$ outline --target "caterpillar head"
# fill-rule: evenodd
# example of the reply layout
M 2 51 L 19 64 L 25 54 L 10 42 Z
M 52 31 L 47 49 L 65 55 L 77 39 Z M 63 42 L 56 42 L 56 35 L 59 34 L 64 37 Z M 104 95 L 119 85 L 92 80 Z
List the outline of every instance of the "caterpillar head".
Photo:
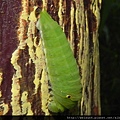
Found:
M 65 108 L 58 103 L 54 102 L 56 101 L 52 101 L 48 104 L 48 108 L 51 112 L 56 113 L 60 112 L 64 112 Z

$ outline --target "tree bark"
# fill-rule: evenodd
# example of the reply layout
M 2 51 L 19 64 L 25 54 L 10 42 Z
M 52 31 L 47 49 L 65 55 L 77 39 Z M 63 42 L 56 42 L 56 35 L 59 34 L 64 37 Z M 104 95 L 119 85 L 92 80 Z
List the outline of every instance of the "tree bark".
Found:
M 99 56 L 99 50 L 98 31 L 100 19 L 101 0 L 41 0 L 21 0 L 21 2 L 13 0 L 8 0 L 6 1 L 2 0 L 0 3 L 0 40 L 0 90 L 0 104 L 1 108 L 0 111 L 0 115 L 50 115 L 46 105 L 49 99 L 48 82 L 47 74 L 45 70 L 46 68 L 44 60 L 44 56 L 38 31 L 37 32 L 36 23 L 37 19 L 35 15 L 35 9 L 39 6 L 41 10 L 46 9 L 53 19 L 57 21 L 60 25 L 65 33 L 67 38 L 70 43 L 72 49 L 80 69 L 81 78 L 81 82 L 83 87 L 82 92 L 82 98 L 79 102 L 79 104 L 76 109 L 78 115 L 101 115 L 100 96 L 100 79 Z M 74 111 L 69 111 L 69 114 L 74 114 Z

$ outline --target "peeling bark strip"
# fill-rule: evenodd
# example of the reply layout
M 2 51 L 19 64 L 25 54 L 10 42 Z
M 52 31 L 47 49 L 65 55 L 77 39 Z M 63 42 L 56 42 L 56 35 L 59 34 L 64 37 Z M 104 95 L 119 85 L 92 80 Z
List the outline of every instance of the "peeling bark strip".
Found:
M 36 19 L 35 15 L 35 11 L 37 7 L 37 6 L 28 7 L 30 3 L 26 0 L 23 0 L 22 3 L 22 11 L 20 17 L 20 25 L 18 31 L 18 37 L 19 43 L 17 48 L 12 55 L 11 62 L 13 65 L 15 70 L 16 70 L 13 76 L 13 80 L 12 85 L 17 86 L 19 86 L 17 90 L 17 87 L 16 90 L 12 87 L 12 103 L 11 101 L 12 109 L 12 115 L 26 115 L 41 114 L 40 111 L 40 110 L 38 107 L 42 106 L 40 104 L 40 96 L 38 96 L 40 93 L 40 78 L 41 72 L 43 68 L 42 56 L 42 52 L 41 43 L 39 39 L 36 35 L 36 27 L 35 27 L 37 19 Z M 33 104 L 34 99 L 38 102 L 35 104 L 36 103 Z M 20 100 L 21 102 L 21 103 L 19 102 Z M 37 106 L 36 108 L 34 107 Z
M 79 58 L 79 63 L 81 67 L 82 77 L 83 91 L 83 95 L 81 105 L 81 114 L 84 115 L 99 115 L 101 114 L 100 105 L 100 86 L 99 61 L 99 51 L 98 34 L 98 30 L 100 19 L 100 10 L 101 0 L 86 0 L 82 2 L 82 0 L 81 0 L 79 10 L 80 11 L 82 12 L 81 17 L 81 22 L 79 23 L 80 27 L 80 31 L 79 33 L 81 37 L 80 41 Z
M 18 21 L 19 13 L 21 9 L 21 5 L 20 1 L 12 0 L 0 0 L 0 77 L 1 81 L 0 90 L 1 90 L 0 95 L 0 115 L 11 114 L 11 104 L 10 106 L 11 98 L 11 92 L 12 82 L 13 68 L 10 62 L 11 57 L 13 52 L 16 48 L 17 40 L 17 35 Z
M 25 1 L 22 1 L 22 12 L 20 18 L 20 25 L 18 31 L 19 32 L 18 36 L 19 44 L 16 50 L 13 52 L 11 60 L 11 63 L 16 71 L 15 72 L 12 79 L 12 90 L 11 88 L 12 96 L 11 101 L 12 111 L 12 115 L 22 115 L 26 114 L 30 115 L 29 114 L 33 115 L 33 112 L 31 110 L 30 104 L 27 100 L 28 93 L 27 90 L 23 89 L 21 85 L 20 86 L 21 82 L 19 81 L 23 81 L 24 77 L 22 73 L 23 69 L 22 71 L 22 66 L 18 63 L 21 56 L 20 55 L 23 49 L 24 51 L 26 44 L 26 42 L 25 41 L 27 37 L 26 34 L 26 28 L 24 27 L 27 27 L 28 10 L 28 5 L 27 1 L 23 0 Z M 22 93 L 22 97 L 20 91 L 20 89 Z M 20 104 L 20 100 L 21 102 L 23 104 Z M 23 63 L 25 62 L 23 61 L 22 61 Z M 27 109 L 29 108 L 30 110 Z M 31 111 L 30 113 L 28 112 Z

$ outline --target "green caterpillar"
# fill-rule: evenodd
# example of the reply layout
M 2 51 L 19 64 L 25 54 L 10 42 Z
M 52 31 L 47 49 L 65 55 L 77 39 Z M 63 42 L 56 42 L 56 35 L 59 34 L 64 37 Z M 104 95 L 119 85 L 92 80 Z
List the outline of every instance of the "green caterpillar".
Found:
M 77 64 L 71 49 L 68 41 L 64 33 L 61 28 L 56 21 L 54 21 L 51 17 L 46 11 L 42 11 L 40 14 L 40 17 L 38 21 L 37 27 L 40 31 L 41 36 L 43 44 L 45 51 L 45 56 L 47 60 L 46 65 L 47 63 L 48 74 L 50 81 L 52 92 L 51 100 L 48 104 L 48 109 L 52 112 L 58 113 L 59 112 L 64 112 L 64 110 L 69 109 L 75 106 L 80 99 L 81 97 L 81 87 L 79 71 Z

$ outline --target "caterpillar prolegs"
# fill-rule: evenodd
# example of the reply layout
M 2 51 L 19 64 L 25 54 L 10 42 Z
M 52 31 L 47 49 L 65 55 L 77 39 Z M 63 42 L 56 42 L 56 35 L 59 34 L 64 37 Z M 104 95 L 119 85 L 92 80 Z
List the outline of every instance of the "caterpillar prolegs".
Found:
M 48 104 L 48 108 L 51 112 L 55 112 L 55 113 L 59 112 L 63 112 L 65 109 L 69 109 L 75 106 L 78 101 L 80 100 L 81 96 L 81 85 L 79 71 L 77 64 L 72 51 L 70 47 L 69 43 L 64 33 L 61 28 L 56 21 L 54 21 L 51 17 L 46 11 L 42 11 L 41 13 L 40 11 L 40 17 L 38 21 L 39 24 L 37 26 L 40 31 L 41 36 L 43 44 L 44 44 L 45 52 L 45 56 L 47 60 L 47 64 L 48 74 L 50 81 L 52 91 L 52 95 L 51 100 Z

